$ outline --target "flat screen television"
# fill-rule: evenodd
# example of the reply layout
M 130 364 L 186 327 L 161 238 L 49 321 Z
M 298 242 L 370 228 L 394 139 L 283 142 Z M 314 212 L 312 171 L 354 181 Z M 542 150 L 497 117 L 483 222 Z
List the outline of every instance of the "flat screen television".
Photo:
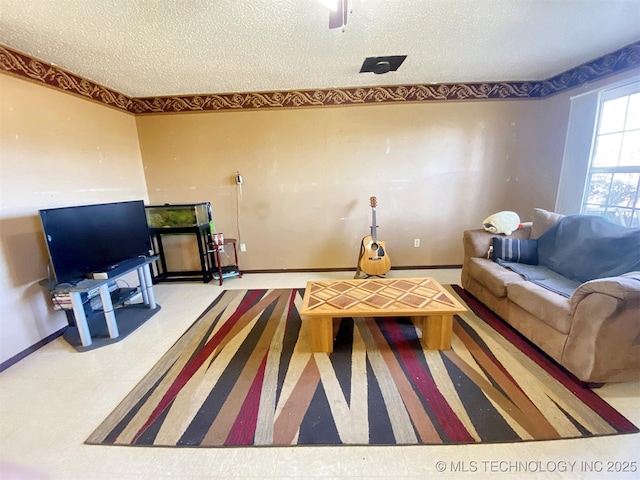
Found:
M 45 209 L 39 211 L 56 283 L 73 283 L 95 272 L 107 271 L 117 267 L 119 263 L 129 259 L 150 255 L 151 243 L 143 200 Z

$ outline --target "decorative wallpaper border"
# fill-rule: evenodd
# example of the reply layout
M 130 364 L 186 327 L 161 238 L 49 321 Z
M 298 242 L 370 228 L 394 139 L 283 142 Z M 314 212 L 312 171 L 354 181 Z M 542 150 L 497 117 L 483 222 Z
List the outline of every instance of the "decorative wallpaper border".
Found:
M 0 71 L 40 83 L 134 114 L 151 114 L 280 108 L 296 108 L 410 102 L 479 100 L 502 99 L 541 99 L 595 80 L 609 76 L 640 65 L 640 41 L 543 81 L 445 84 L 433 84 L 282 91 L 152 97 L 130 97 L 86 79 L 7 47 L 0 46 Z
M 56 66 L 48 64 L 24 54 L 0 45 L 0 71 L 12 74 L 74 94 L 123 110 L 128 111 L 128 106 L 131 102 L 131 98 L 127 96 L 79 76 L 66 71 Z

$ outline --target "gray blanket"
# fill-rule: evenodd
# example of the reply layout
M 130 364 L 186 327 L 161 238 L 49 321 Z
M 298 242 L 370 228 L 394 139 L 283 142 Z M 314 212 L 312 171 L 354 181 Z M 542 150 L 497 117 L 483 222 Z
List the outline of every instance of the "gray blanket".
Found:
M 571 280 L 582 283 L 598 278 L 612 277 L 640 269 L 640 228 L 629 228 L 612 223 L 598 216 L 584 215 L 569 215 L 561 219 L 538 238 L 538 254 L 539 264 L 548 268 Z
M 526 280 L 539 285 L 546 289 L 554 292 L 565 297 L 569 298 L 573 293 L 582 283 L 573 281 L 541 265 L 534 265 L 512 262 L 508 262 L 498 259 L 498 263 L 502 266 L 511 270 L 521 275 Z
M 528 280 L 565 297 L 570 297 L 582 283 L 598 278 L 614 277 L 630 272 L 640 270 L 640 229 L 624 227 L 610 222 L 598 216 L 578 215 L 572 215 L 564 217 L 538 238 L 538 266 L 498 260 L 499 264 L 516 272 Z

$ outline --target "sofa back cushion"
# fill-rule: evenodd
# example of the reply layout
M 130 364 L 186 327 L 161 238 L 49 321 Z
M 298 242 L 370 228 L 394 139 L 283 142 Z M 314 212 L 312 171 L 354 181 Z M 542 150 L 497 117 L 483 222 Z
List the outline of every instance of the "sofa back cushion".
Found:
M 537 239 L 560 219 L 565 215 L 547 211 L 539 208 L 535 208 L 533 217 L 531 233 L 530 239 Z

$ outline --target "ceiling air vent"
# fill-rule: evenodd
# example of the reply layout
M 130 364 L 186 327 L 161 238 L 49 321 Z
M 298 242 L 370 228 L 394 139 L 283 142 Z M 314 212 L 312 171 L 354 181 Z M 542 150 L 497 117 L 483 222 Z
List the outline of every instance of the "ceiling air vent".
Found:
M 365 59 L 361 68 L 360 73 L 371 72 L 375 74 L 383 74 L 388 72 L 397 70 L 406 58 L 406 55 L 401 55 L 397 56 L 369 57 Z

